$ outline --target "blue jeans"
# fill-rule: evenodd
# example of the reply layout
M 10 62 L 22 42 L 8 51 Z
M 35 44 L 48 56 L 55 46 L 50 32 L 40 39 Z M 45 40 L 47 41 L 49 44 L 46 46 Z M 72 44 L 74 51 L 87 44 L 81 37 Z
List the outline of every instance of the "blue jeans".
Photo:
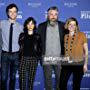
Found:
M 9 76 L 9 80 L 10 78 L 9 83 L 9 90 L 15 90 L 15 86 L 16 76 L 16 72 L 18 68 L 18 63 L 19 63 L 18 59 L 19 61 L 19 57 L 18 53 L 11 53 L 13 54 L 7 53 L 3 53 L 2 51 L 1 58 L 1 90 L 7 90 L 8 74 Z

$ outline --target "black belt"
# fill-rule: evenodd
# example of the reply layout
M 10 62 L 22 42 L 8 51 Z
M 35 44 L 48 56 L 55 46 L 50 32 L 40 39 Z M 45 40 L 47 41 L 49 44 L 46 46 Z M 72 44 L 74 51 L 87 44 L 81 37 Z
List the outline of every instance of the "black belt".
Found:
M 2 53 L 12 54 L 16 54 L 20 52 L 19 51 L 13 52 L 9 52 L 2 50 Z

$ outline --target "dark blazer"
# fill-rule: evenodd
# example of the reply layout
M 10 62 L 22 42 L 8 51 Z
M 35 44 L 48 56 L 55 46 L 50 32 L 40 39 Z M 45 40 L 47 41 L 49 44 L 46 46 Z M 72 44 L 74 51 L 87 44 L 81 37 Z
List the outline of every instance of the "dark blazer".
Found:
M 45 21 L 47 22 L 44 22 L 38 25 L 38 32 L 41 36 L 42 44 L 42 54 L 45 55 L 46 43 L 46 37 L 47 23 L 49 22 Z M 58 21 L 59 31 L 60 40 L 61 50 L 61 55 L 64 55 L 64 37 L 65 33 L 64 24 L 63 22 Z

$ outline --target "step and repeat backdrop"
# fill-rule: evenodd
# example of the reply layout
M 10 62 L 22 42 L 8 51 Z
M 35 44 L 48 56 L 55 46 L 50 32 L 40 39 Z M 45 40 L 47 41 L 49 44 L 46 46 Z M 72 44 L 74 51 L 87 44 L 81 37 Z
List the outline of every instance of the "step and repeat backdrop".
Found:
M 17 21 L 21 23 L 23 25 L 24 22 L 26 18 L 28 18 L 30 16 L 34 17 L 36 19 L 37 23 L 37 25 L 42 22 L 46 20 L 47 14 L 47 9 L 52 6 L 57 6 L 59 10 L 59 20 L 63 21 L 64 23 L 66 20 L 66 19 L 73 16 L 73 17 L 77 18 L 78 21 L 80 26 L 80 30 L 84 32 L 86 35 L 88 39 L 89 55 L 89 59 L 88 68 L 89 68 L 88 72 L 84 74 L 83 79 L 81 85 L 81 90 L 90 90 L 90 0 L 0 0 L 0 20 L 7 19 L 6 12 L 5 13 L 6 7 L 7 5 L 11 3 L 15 3 L 18 6 L 19 10 L 17 18 Z M 43 69 L 39 64 L 38 66 L 36 76 L 34 84 L 34 90 L 44 90 L 44 78 Z M 71 90 L 72 84 L 72 80 L 71 82 L 72 77 L 72 75 L 68 83 L 68 89 Z M 16 79 L 17 77 L 16 86 L 16 90 L 19 90 L 18 78 L 19 76 L 17 71 Z M 53 71 L 52 74 L 53 85 L 55 85 L 55 76 Z

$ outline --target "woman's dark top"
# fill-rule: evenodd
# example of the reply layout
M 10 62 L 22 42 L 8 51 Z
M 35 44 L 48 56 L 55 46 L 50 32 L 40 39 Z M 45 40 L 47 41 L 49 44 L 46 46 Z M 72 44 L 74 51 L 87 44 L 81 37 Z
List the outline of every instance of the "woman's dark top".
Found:
M 20 54 L 21 56 L 30 57 L 35 57 L 40 58 L 42 54 L 42 49 L 41 51 L 42 47 L 41 42 L 41 38 L 39 34 L 35 33 L 31 35 L 25 34 L 26 33 L 21 33 L 19 39 L 20 50 Z
M 27 56 L 25 57 L 30 56 L 36 56 L 37 54 L 34 50 L 34 45 L 35 47 L 34 42 L 35 42 L 34 35 L 30 35 L 26 34 L 24 40 L 24 49 L 23 53 L 24 51 L 24 56 Z

